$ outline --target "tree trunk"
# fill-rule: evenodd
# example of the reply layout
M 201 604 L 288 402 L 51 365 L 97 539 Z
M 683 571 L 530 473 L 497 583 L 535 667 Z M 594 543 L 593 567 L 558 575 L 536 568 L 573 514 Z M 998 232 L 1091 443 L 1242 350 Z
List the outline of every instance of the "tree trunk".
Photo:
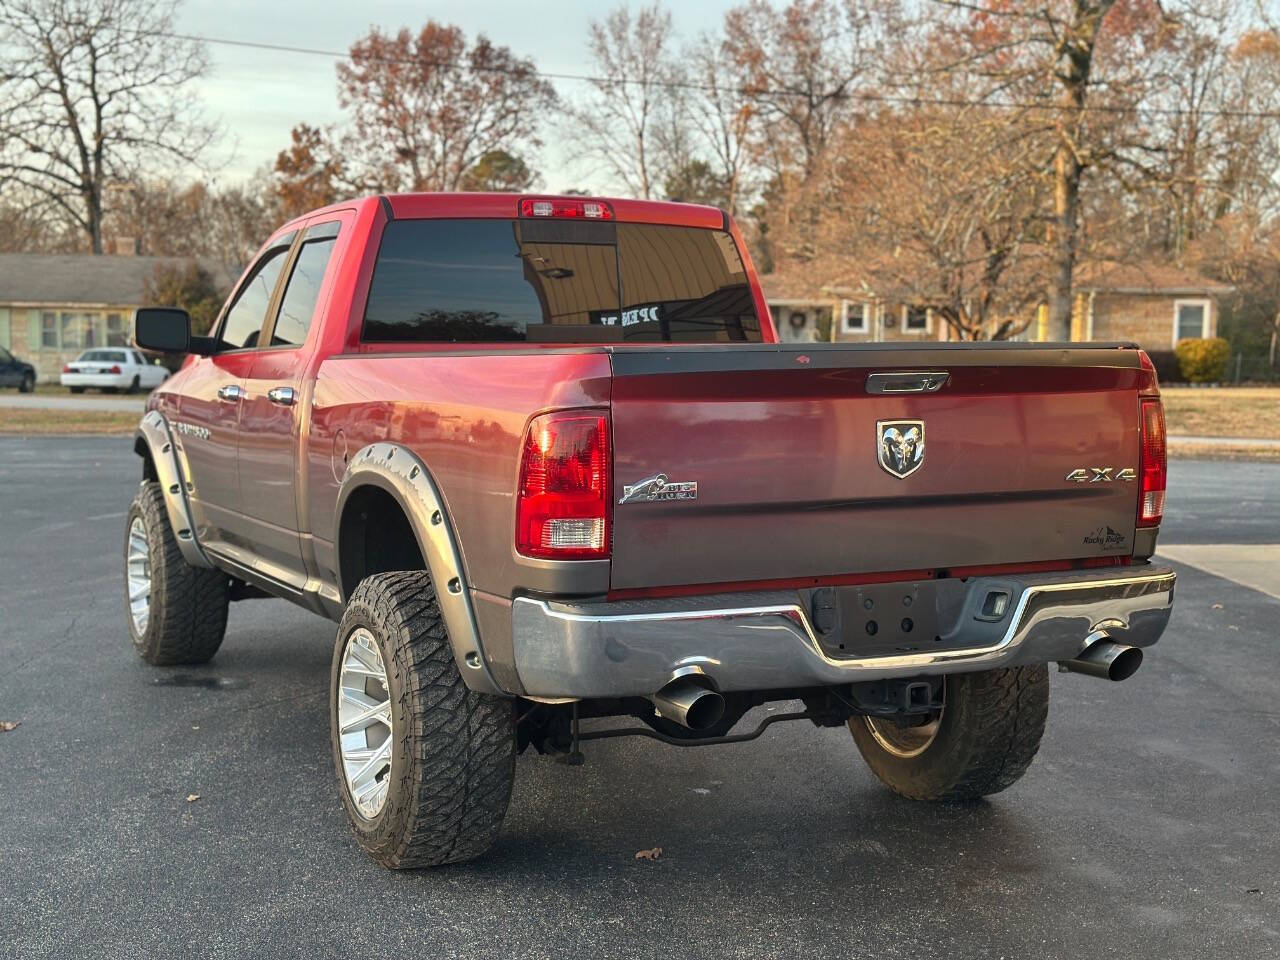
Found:
M 98 255 L 103 254 L 102 215 L 102 200 L 101 191 L 91 187 L 84 190 L 82 194 L 87 214 L 85 224 L 91 243 L 91 253 Z
M 1079 146 L 1094 49 L 1102 22 L 1116 0 L 1074 0 L 1072 23 L 1064 26 L 1055 72 L 1062 89 L 1054 170 L 1054 230 L 1050 249 L 1053 267 L 1049 299 L 1049 333 L 1055 339 L 1070 340 L 1071 330 L 1073 275 L 1078 249 L 1080 183 L 1084 167 Z
M 1052 339 L 1067 341 L 1071 339 L 1073 276 L 1076 254 L 1076 239 L 1078 228 L 1079 190 L 1081 171 L 1079 162 L 1070 143 L 1065 141 L 1059 143 L 1055 160 L 1055 186 L 1054 195 L 1055 209 L 1053 242 L 1051 249 L 1053 272 L 1049 301 L 1049 332 Z

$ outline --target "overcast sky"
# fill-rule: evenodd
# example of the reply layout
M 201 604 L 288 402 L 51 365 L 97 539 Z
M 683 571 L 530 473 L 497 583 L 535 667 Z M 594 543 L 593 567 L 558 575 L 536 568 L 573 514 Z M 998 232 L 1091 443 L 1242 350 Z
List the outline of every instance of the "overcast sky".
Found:
M 602 18 L 613 4 L 567 0 L 545 3 L 448 0 L 423 5 L 371 0 L 345 4 L 281 0 L 268 4 L 246 0 L 187 0 L 179 12 L 178 30 L 207 37 L 262 42 L 343 51 L 375 25 L 383 29 L 420 28 L 429 18 L 459 26 L 470 40 L 480 32 L 519 55 L 532 57 L 542 71 L 562 73 L 590 73 L 583 56 L 589 18 Z M 319 126 L 340 120 L 333 58 L 209 44 L 212 69 L 199 88 L 209 113 L 220 118 L 229 135 L 222 147 L 230 160 L 218 176 L 225 183 L 244 179 L 288 144 L 289 130 L 300 121 Z M 555 190 L 572 187 L 607 189 L 609 180 L 556 147 L 553 129 L 542 132 L 548 147 L 530 161 L 542 177 L 543 189 Z M 677 31 L 686 38 L 717 27 L 733 0 L 697 0 L 672 9 Z M 583 83 L 557 81 L 557 90 L 566 97 L 582 93 Z

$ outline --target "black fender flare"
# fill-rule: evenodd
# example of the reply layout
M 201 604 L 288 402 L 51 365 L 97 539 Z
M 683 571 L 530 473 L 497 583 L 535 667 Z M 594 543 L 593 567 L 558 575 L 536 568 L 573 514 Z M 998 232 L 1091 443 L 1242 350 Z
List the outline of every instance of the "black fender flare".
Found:
M 341 521 L 349 498 L 358 489 L 369 486 L 380 488 L 394 498 L 408 519 L 431 578 L 459 672 L 470 689 L 490 695 L 506 695 L 493 676 L 485 656 L 455 531 L 437 486 L 426 465 L 413 451 L 398 443 L 381 441 L 366 445 L 350 459 L 340 486 L 335 512 L 335 555 L 343 604 L 348 600 L 341 576 Z
M 143 416 L 135 436 L 135 453 L 149 456 L 162 490 L 168 518 L 177 543 L 185 561 L 194 568 L 210 568 L 214 567 L 199 543 L 195 524 L 187 495 L 187 487 L 182 475 L 169 424 L 160 411 L 152 410 Z

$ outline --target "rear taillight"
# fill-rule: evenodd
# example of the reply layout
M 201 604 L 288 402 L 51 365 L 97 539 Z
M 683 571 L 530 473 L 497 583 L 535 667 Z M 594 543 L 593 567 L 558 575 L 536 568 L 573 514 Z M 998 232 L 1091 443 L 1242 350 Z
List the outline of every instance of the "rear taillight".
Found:
M 1164 507 L 1167 477 L 1167 468 L 1165 426 L 1162 404 L 1159 399 L 1144 399 L 1140 401 L 1141 445 L 1139 473 L 1141 483 L 1137 525 L 1141 527 L 1158 526 L 1161 521 Z
M 558 199 L 522 199 L 520 206 L 521 217 L 583 218 L 590 219 L 613 220 L 613 211 L 607 202 L 595 200 Z
M 516 511 L 516 546 L 519 553 L 530 557 L 564 559 L 600 558 L 609 556 L 609 419 L 604 415 L 575 412 L 546 414 L 535 418 L 530 424 L 523 443 Z
M 63 367 L 61 372 L 65 374 L 73 373 L 74 372 L 70 364 L 65 364 Z
M 113 365 L 108 371 L 108 373 L 114 375 L 118 375 L 122 373 L 122 368 L 118 365 Z

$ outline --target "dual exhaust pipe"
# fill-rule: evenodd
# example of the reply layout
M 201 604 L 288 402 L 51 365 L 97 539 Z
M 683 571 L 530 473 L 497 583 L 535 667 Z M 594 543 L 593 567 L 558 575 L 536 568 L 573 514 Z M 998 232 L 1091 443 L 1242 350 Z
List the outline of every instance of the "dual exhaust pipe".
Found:
M 724 697 L 698 675 L 675 678 L 650 698 L 658 715 L 696 733 L 715 727 L 725 713 Z M 1075 659 L 1059 662 L 1063 670 L 1117 682 L 1127 679 L 1137 672 L 1143 661 L 1142 649 L 1113 642 L 1108 635 L 1099 631 L 1090 638 L 1084 650 Z
M 1137 672 L 1143 661 L 1142 649 L 1113 642 L 1106 634 L 1099 631 L 1088 640 L 1085 648 L 1077 658 L 1058 663 L 1063 670 L 1117 682 L 1127 679 Z

